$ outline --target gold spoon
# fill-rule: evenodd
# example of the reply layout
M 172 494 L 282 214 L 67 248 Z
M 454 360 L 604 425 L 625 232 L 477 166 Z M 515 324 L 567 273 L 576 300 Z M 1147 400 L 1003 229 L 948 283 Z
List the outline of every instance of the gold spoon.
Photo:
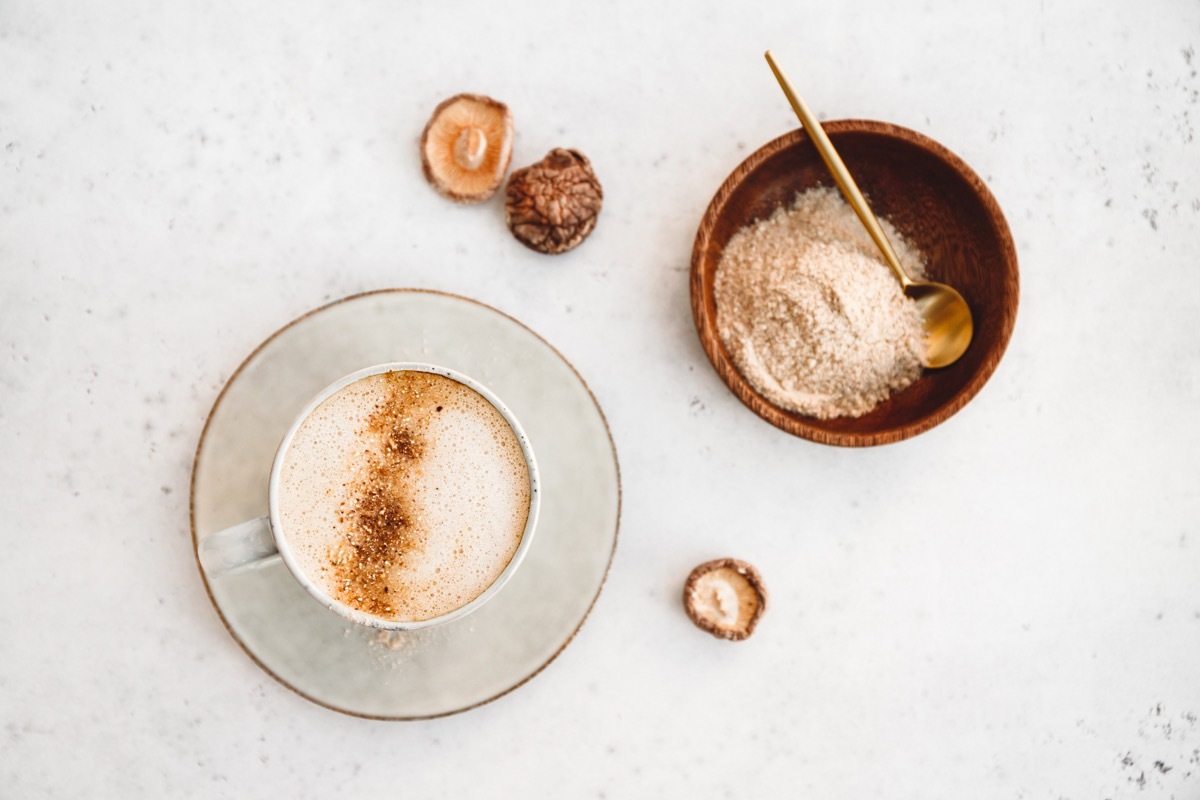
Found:
M 922 316 L 925 335 L 927 367 L 937 368 L 951 365 L 965 352 L 973 336 L 973 321 L 970 309 L 963 297 L 955 289 L 943 283 L 914 281 L 904 271 L 889 241 L 847 168 L 816 118 L 792 88 L 768 50 L 765 57 L 788 99 L 820 155 L 830 170 L 839 188 L 865 227 L 909 297 L 916 303 Z

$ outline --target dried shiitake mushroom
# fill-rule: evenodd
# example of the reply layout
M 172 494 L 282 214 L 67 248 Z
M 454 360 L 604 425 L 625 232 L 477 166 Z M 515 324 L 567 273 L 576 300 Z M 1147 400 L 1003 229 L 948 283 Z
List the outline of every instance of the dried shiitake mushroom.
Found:
M 766 607 L 767 597 L 765 586 L 759 573 L 752 565 L 736 559 L 724 558 L 704 563 L 694 568 L 684 584 L 683 601 L 687 614 L 696 625 L 716 637 L 731 640 L 741 640 L 751 636 Z
M 426 179 L 442 195 L 458 203 L 476 203 L 487 199 L 499 188 L 510 165 L 514 130 L 512 115 L 506 105 L 486 96 L 474 94 L 459 94 L 444 101 L 437 106 L 421 137 L 422 166 Z
M 601 208 L 603 196 L 602 188 L 587 158 L 576 150 L 556 148 L 540 161 L 530 166 L 513 172 L 506 188 L 506 221 L 514 236 L 531 249 L 546 254 L 561 254 L 579 245 L 592 231 Z

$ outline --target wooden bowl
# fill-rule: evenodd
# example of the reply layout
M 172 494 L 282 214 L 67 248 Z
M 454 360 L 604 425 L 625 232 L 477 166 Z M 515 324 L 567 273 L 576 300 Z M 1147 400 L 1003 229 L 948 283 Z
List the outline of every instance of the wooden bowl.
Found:
M 1014 327 L 1019 295 L 1017 259 L 1012 237 L 1000 208 L 980 178 L 957 156 L 922 134 L 887 123 L 862 120 L 840 120 L 822 125 L 878 215 L 889 219 L 900 233 L 926 255 L 928 279 L 944 282 L 959 290 L 973 311 L 975 335 L 963 358 L 947 368 L 926 371 L 917 382 L 886 400 L 862 417 L 821 420 L 779 408 L 760 395 L 738 371 L 717 332 L 714 276 L 724 248 L 737 229 L 772 212 L 812 186 L 836 186 L 807 135 L 800 128 L 771 141 L 740 164 L 717 191 L 700 224 L 692 253 L 691 298 L 695 323 L 702 345 L 721 378 L 745 405 L 768 422 L 788 432 L 819 443 L 855 447 L 894 443 L 931 429 L 961 409 L 983 387 L 1003 355 Z

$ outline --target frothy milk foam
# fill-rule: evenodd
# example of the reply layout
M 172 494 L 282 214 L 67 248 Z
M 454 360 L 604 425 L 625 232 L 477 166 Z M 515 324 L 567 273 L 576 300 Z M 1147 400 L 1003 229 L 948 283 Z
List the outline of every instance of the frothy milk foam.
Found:
M 521 542 L 530 506 L 530 478 L 518 438 L 502 415 L 482 396 L 464 384 L 436 374 L 414 371 L 395 371 L 365 377 L 345 387 L 321 403 L 299 427 L 284 456 L 277 494 L 282 532 L 299 568 L 332 598 L 368 614 L 395 621 L 419 621 L 447 614 L 481 595 L 505 569 Z

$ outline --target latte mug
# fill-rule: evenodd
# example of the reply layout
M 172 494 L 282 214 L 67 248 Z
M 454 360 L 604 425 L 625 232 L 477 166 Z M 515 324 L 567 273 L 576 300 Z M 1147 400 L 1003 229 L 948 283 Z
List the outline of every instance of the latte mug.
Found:
M 270 472 L 267 514 L 206 536 L 197 544 L 200 564 L 209 579 L 282 561 L 297 581 L 321 604 L 355 623 L 387 630 L 413 630 L 449 622 L 473 612 L 497 594 L 518 568 L 531 545 L 540 506 L 540 477 L 530 441 L 511 411 L 485 386 L 453 370 L 422 363 L 398 362 L 377 365 L 349 374 L 320 391 L 299 414 L 278 447 Z

